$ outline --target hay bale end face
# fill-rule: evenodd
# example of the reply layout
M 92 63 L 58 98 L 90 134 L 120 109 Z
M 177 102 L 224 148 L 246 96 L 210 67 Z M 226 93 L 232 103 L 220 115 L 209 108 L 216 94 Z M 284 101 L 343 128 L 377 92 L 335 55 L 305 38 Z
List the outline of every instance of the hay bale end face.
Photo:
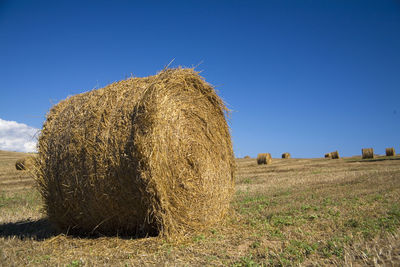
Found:
M 340 157 L 338 151 L 335 151 L 330 153 L 331 154 L 331 158 L 334 159 L 339 159 Z
M 108 235 L 158 235 L 173 237 L 188 231 L 205 229 L 221 221 L 227 213 L 234 190 L 234 177 L 235 163 L 230 134 L 226 119 L 226 107 L 210 85 L 192 69 L 177 68 L 164 70 L 156 75 L 144 78 L 134 78 L 114 83 L 106 87 L 70 97 L 54 106 L 49 112 L 38 142 L 39 158 L 36 170 L 36 180 L 45 204 L 45 209 L 50 221 L 61 230 L 82 234 L 98 233 Z
M 365 148 L 363 149 L 362 150 L 362 159 L 365 159 L 374 158 L 374 153 L 373 148 Z
M 283 159 L 287 159 L 291 158 L 291 157 L 290 153 L 286 152 L 287 153 L 283 153 L 282 156 Z
M 326 153 L 325 156 L 325 158 L 332 158 L 331 153 Z
M 272 158 L 270 153 L 259 153 L 257 157 L 257 161 L 258 165 L 265 164 L 271 164 L 272 162 Z
M 386 148 L 386 156 L 395 156 L 396 155 L 395 150 L 393 147 L 391 148 Z

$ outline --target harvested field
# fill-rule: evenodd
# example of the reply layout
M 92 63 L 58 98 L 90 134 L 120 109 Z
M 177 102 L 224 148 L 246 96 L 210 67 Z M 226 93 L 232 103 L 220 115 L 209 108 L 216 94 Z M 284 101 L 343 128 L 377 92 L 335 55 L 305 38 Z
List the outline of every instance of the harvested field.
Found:
M 400 262 L 400 157 L 377 157 L 367 160 L 356 157 L 335 160 L 315 159 L 274 159 L 273 165 L 258 165 L 254 159 L 237 159 L 236 191 L 229 216 L 226 222 L 208 231 L 194 233 L 176 241 L 168 241 L 159 237 L 142 238 L 97 236 L 90 238 L 59 233 L 52 229 L 41 210 L 43 204 L 39 194 L 35 191 L 29 171 L 15 171 L 15 160 L 24 155 L 20 153 L 0 152 L 0 266 L 23 266 L 30 265 L 53 266 L 137 266 L 146 265 L 177 266 L 245 266 L 268 265 L 333 265 L 344 266 L 377 265 L 398 266 Z

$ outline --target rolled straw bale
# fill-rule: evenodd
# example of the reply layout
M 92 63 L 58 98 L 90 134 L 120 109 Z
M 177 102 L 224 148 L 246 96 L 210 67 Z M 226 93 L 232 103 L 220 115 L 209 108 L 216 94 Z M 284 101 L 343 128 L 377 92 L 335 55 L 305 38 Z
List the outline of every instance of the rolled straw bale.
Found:
M 250 159 L 251 157 L 247 155 L 243 158 L 246 159 Z
M 25 170 L 32 169 L 35 163 L 34 164 L 36 155 L 28 155 L 30 156 L 26 156 L 17 160 L 15 164 L 16 170 Z
M 331 158 L 331 156 L 332 158 L 331 153 L 326 153 L 325 156 L 325 158 Z
M 285 159 L 289 159 L 291 157 L 290 153 L 286 152 L 282 154 L 282 158 Z
M 366 148 L 362 149 L 362 159 L 374 158 L 374 153 L 373 148 Z
M 331 158 L 334 159 L 339 159 L 340 157 L 338 151 L 335 151 L 330 153 L 331 154 Z
M 61 230 L 79 233 L 122 234 L 142 236 L 147 234 L 173 237 L 191 230 L 202 230 L 222 220 L 227 213 L 234 190 L 234 176 L 235 164 L 229 128 L 226 119 L 226 107 L 213 88 L 193 69 L 176 68 L 164 70 L 154 76 L 143 78 L 133 78 L 111 84 L 103 88 L 70 97 L 54 106 L 49 112 L 39 140 L 39 159 L 36 179 L 45 203 L 45 209 L 50 221 Z
M 257 157 L 257 161 L 258 165 L 265 164 L 271 164 L 272 162 L 272 158 L 270 153 L 259 153 Z
M 21 158 L 17 160 L 15 164 L 16 170 L 23 170 L 27 169 L 25 167 L 25 158 Z
M 393 147 L 391 148 L 386 148 L 386 156 L 395 156 L 396 155 L 395 150 Z

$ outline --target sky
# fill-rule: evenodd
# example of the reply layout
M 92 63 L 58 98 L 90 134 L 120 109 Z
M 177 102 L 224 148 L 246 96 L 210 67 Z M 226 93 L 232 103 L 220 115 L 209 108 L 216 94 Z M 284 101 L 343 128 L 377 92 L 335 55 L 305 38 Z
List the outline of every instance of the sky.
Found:
M 131 76 L 143 77 L 156 74 L 173 59 L 172 67 L 183 66 L 196 68 L 206 80 L 213 85 L 232 111 L 229 120 L 236 157 L 248 155 L 256 157 L 258 153 L 268 152 L 277 158 L 284 152 L 290 152 L 293 157 L 322 157 L 325 153 L 338 150 L 341 156 L 359 155 L 362 148 L 371 147 L 379 154 L 385 154 L 385 147 L 393 147 L 400 152 L 400 1 L 341 0 L 211 1 L 38 1 L 0 0 L 0 150 L 27 151 L 33 149 L 32 143 L 42 125 L 51 106 L 68 96 L 104 86 Z

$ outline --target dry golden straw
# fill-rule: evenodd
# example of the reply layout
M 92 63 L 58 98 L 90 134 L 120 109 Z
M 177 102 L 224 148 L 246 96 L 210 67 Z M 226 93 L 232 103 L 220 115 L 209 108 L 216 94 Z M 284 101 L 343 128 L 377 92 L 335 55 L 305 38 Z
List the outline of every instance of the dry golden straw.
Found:
M 272 162 L 272 158 L 270 153 L 262 153 L 258 154 L 257 158 L 257 162 L 259 165 L 262 164 L 271 164 Z
M 339 159 L 340 157 L 338 151 L 335 151 L 330 153 L 331 154 L 331 158 L 334 159 Z
M 285 159 L 289 159 L 291 157 L 290 153 L 286 152 L 282 154 L 282 158 Z
M 362 150 L 362 159 L 365 159 L 374 158 L 374 155 L 373 148 L 365 148 L 363 149 Z
M 49 220 L 63 231 L 80 233 L 121 234 L 142 236 L 159 234 L 170 238 L 189 231 L 204 229 L 221 221 L 227 213 L 234 190 L 234 177 L 235 163 L 230 134 L 226 119 L 226 107 L 213 88 L 193 69 L 165 69 L 153 77 L 134 78 L 114 83 L 103 88 L 70 97 L 54 106 L 47 116 L 39 141 L 39 157 L 37 169 L 37 181 Z
M 395 150 L 393 147 L 391 148 L 386 148 L 386 156 L 395 156 L 396 155 Z
M 325 156 L 325 158 L 332 158 L 332 157 L 331 153 L 326 153 Z

